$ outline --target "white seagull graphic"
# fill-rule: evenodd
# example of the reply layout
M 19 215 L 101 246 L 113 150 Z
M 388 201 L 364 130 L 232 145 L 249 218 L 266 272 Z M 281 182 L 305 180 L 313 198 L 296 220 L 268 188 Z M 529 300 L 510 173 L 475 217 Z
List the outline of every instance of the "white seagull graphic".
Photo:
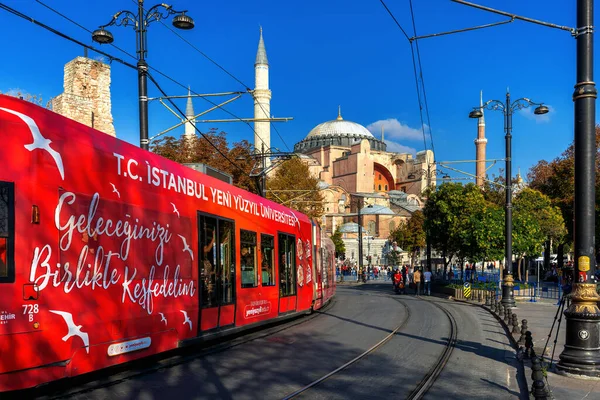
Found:
M 194 258 L 193 253 L 191 249 L 188 245 L 185 237 L 181 235 L 178 234 L 178 235 L 182 240 L 184 245 L 183 252 L 188 251 L 190 255 L 192 260 L 194 260 Z
M 171 202 L 171 204 L 173 207 L 173 212 L 177 214 L 179 219 L 180 215 L 179 212 L 175 204 Z
M 184 324 L 188 323 L 191 331 L 192 327 L 192 322 L 189 318 L 187 312 L 183 310 L 179 310 L 184 314 L 185 321 L 184 319 L 183 325 Z
M 64 168 L 61 156 L 59 153 L 50 147 L 51 140 L 47 139 L 43 136 L 34 120 L 28 116 L 18 112 L 6 108 L 0 107 L 0 110 L 10 113 L 17 116 L 26 123 L 29 128 L 33 138 L 33 143 L 23 146 L 31 152 L 36 149 L 46 150 L 54 160 L 56 164 L 62 179 L 64 180 Z
M 120 198 L 120 194 L 116 187 L 113 183 L 109 182 L 113 188 L 113 193 L 116 193 L 118 197 L 119 198 Z
M 164 320 L 166 326 L 167 324 L 167 320 L 164 315 L 163 313 L 159 312 L 159 313 L 161 316 L 161 322 L 163 322 Z
M 48 310 L 52 313 L 57 314 L 62 316 L 68 328 L 68 333 L 61 339 L 66 342 L 70 338 L 73 336 L 77 336 L 81 338 L 85 346 L 87 354 L 89 351 L 89 338 L 87 333 L 81 331 L 82 325 L 76 326 L 73 321 L 72 314 L 64 311 Z

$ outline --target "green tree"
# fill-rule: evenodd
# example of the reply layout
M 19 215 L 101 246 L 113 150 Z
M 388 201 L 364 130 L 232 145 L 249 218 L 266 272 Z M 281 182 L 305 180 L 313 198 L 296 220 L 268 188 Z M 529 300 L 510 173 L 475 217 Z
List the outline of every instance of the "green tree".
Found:
M 429 195 L 423 211 L 425 218 L 425 229 L 428 235 L 432 247 L 440 251 L 445 261 L 445 269 L 453 257 L 458 254 L 461 248 L 461 243 L 460 239 L 457 235 L 457 224 L 463 210 L 464 210 L 463 191 L 463 186 L 458 183 L 445 183 L 439 187 L 437 191 L 432 191 Z
M 152 143 L 151 151 L 159 155 L 179 163 L 202 163 L 231 175 L 234 185 L 254 193 L 258 193 L 256 182 L 249 175 L 255 162 L 250 153 L 251 145 L 246 139 L 236 143 L 230 148 L 227 141 L 225 132 L 219 132 L 213 127 L 201 137 L 195 136 L 187 139 L 183 134 L 179 139 L 171 136 L 166 136 Z
M 395 241 L 402 249 L 410 254 L 411 266 L 414 266 L 419 251 L 426 246 L 426 237 L 424 227 L 424 214 L 420 211 L 415 211 L 410 219 L 401 223 L 390 235 L 390 240 Z
M 342 239 L 342 234 L 339 229 L 339 226 L 335 231 L 331 238 L 335 246 L 335 249 L 336 257 L 340 257 L 343 253 L 344 255 L 346 250 L 345 245 Z
M 573 224 L 572 224 L 574 213 L 573 207 L 574 201 L 574 178 L 575 174 L 574 159 L 574 144 L 571 144 L 560 156 L 549 162 L 545 160 L 540 161 L 529 170 L 528 177 L 531 188 L 538 190 L 549 197 L 554 205 L 560 208 L 564 221 L 570 221 L 566 224 L 567 234 L 563 241 L 571 244 L 573 240 Z M 596 126 L 596 145 L 597 149 L 596 158 L 596 179 L 595 186 L 596 190 L 595 235 L 595 245 L 598 259 L 598 253 L 600 249 L 600 157 L 599 149 L 600 139 L 600 126 Z
M 567 232 L 560 208 L 553 206 L 549 197 L 536 190 L 525 188 L 516 195 L 514 202 L 513 233 L 513 253 L 518 257 L 518 276 L 521 281 L 522 264 L 524 257 L 537 255 L 545 240 L 550 239 L 557 241 L 562 241 Z M 526 271 L 525 279 L 529 278 Z
M 311 175 L 307 165 L 302 162 L 299 158 L 293 158 L 284 162 L 276 168 L 274 175 L 267 179 L 267 198 L 291 208 L 293 208 L 313 218 L 319 218 L 323 213 L 323 196 L 319 189 L 318 184 L 319 180 Z

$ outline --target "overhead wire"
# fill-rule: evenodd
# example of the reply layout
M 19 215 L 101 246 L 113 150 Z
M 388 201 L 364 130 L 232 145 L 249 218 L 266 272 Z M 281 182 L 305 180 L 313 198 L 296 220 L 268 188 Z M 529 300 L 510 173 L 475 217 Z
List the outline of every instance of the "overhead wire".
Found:
M 383 0 L 380 0 L 381 3 L 409 43 L 411 50 L 411 55 L 416 88 L 419 107 L 419 113 L 424 145 L 424 150 L 428 149 L 426 128 L 425 120 L 423 114 L 424 108 L 427 121 L 427 129 L 433 155 L 433 164 L 435 164 L 435 154 L 433 136 L 424 80 L 423 75 L 423 71 L 418 41 L 410 38 L 407 33 Z M 415 38 L 417 35 L 412 0 L 409 0 L 411 15 L 413 29 Z M 427 173 L 430 174 L 430 159 L 426 155 Z M 428 174 L 428 181 L 432 179 Z M 420 80 L 421 85 L 418 84 Z
M 402 32 L 409 43 L 410 44 L 414 75 L 415 77 L 415 82 L 419 107 L 419 112 L 421 124 L 421 128 L 423 136 L 424 146 L 425 150 L 427 150 L 427 143 L 425 129 L 425 125 L 423 115 L 423 104 L 421 98 L 421 91 L 419 85 L 419 75 L 417 71 L 417 66 L 415 54 L 415 50 L 413 44 L 405 30 L 402 27 L 391 11 L 387 6 L 383 0 L 379 0 L 384 7 L 397 26 Z
M 421 83 L 423 91 L 423 95 L 428 127 L 430 141 L 435 163 L 435 152 L 434 143 L 431 125 L 430 118 L 428 103 L 427 99 L 424 79 L 421 59 L 420 55 L 419 44 L 418 40 L 413 41 L 415 44 L 418 62 L 421 80 Z M 409 0 L 413 29 L 415 37 L 417 36 L 415 19 L 414 14 L 412 0 Z
M 193 49 L 232 78 L 243 86 L 245 90 L 251 93 L 254 92 L 246 84 L 230 72 L 224 67 L 218 63 L 214 60 L 192 43 L 181 35 L 176 31 L 159 19 L 157 20 L 166 28 L 187 44 Z M 286 142 L 283 138 L 275 125 L 270 121 L 269 122 L 270 126 L 274 129 L 279 138 L 289 152 L 290 149 Z M 270 115 L 266 111 L 263 106 L 260 102 L 256 102 L 267 117 L 270 118 Z M 254 136 L 257 137 L 266 145 L 260 136 Z M 137 0 L 132 0 L 133 3 L 137 5 Z
M 37 25 L 59 36 L 103 55 L 110 59 L 121 63 L 134 69 L 137 69 L 137 67 L 107 53 L 94 48 L 67 35 L 18 11 L 0 2 L 0 8 Z M 198 133 L 222 156 L 230 163 L 245 174 L 249 176 L 249 174 L 220 151 L 216 145 L 198 129 L 194 123 L 187 118 L 181 111 L 177 105 L 170 98 L 166 98 L 178 112 L 183 115 L 186 122 L 190 122 Z M 152 75 L 148 73 L 147 75 L 151 81 L 155 84 L 161 93 L 167 97 L 166 93 L 163 90 L 158 84 Z M 160 73 L 164 76 L 179 84 L 179 83 L 165 74 Z M 239 119 L 241 118 L 237 117 L 235 118 Z M 207 98 L 206 100 L 210 102 Z
M 187 88 L 192 93 L 206 101 L 212 105 L 222 110 L 234 118 L 247 125 L 256 134 L 255 129 L 251 126 L 249 122 L 245 121 L 240 117 L 225 108 L 210 100 L 200 95 L 189 87 L 179 82 L 165 73 L 149 65 L 149 69 L 150 69 L 176 84 L 185 89 Z M 59 11 L 47 5 L 40 0 L 35 0 L 40 4 L 89 33 L 92 33 L 92 31 L 78 23 Z M 108 54 L 87 45 L 84 46 L 105 56 L 112 60 L 119 60 Z M 138 58 L 117 46 L 112 43 L 110 45 L 122 52 L 135 59 Z M 264 140 L 260 136 L 256 136 L 265 144 Z M 137 67 L 130 64 L 126 64 L 131 67 L 137 69 Z M 203 137 L 208 141 L 210 141 L 207 137 Z M 79 44 L 82 43 L 71 39 Z M 64 36 L 62 33 L 60 36 Z

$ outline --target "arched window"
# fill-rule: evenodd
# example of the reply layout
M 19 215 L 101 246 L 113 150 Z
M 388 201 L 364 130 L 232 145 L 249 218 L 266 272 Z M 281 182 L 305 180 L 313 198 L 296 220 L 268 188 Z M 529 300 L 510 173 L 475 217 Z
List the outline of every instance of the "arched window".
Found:
M 375 221 L 369 221 L 367 225 L 367 228 L 369 232 L 369 235 L 375 235 L 376 231 L 376 226 Z
M 384 187 L 386 192 L 387 190 L 388 192 L 388 185 L 386 185 Z
M 381 191 L 381 185 L 378 185 L 378 190 Z

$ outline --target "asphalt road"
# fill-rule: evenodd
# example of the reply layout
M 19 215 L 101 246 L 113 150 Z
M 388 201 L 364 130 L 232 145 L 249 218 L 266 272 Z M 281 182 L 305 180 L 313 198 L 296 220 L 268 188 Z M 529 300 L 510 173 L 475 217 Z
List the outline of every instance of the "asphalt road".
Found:
M 357 362 L 302 394 L 297 398 L 316 399 L 362 399 L 405 398 L 435 363 L 446 345 L 450 328 L 449 318 L 430 302 L 436 301 L 453 314 L 458 323 L 458 342 L 444 370 L 425 398 L 438 399 L 496 399 L 519 398 L 519 388 L 514 354 L 500 325 L 488 314 L 478 307 L 432 298 L 421 299 L 413 296 L 393 295 L 390 283 L 370 283 L 363 285 L 339 286 L 334 304 L 316 317 L 273 334 L 244 343 L 225 351 L 206 355 L 156 372 L 133 377 L 112 376 L 113 385 L 93 390 L 93 383 L 69 398 L 78 399 L 281 399 L 351 360 L 380 341 L 403 323 L 402 328 L 387 342 Z

